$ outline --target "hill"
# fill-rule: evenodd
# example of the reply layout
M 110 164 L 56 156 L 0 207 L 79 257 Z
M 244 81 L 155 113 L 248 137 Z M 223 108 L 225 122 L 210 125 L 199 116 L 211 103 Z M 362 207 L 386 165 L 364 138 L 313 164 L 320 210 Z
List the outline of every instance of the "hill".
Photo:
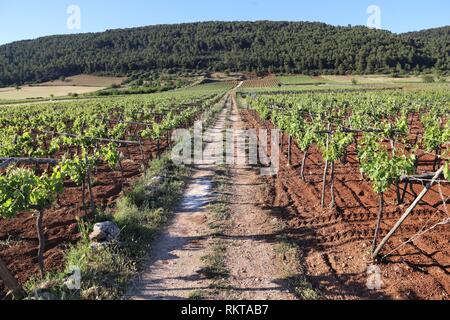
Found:
M 444 71 L 450 70 L 450 27 L 397 35 L 387 31 L 369 29 L 365 27 L 337 27 L 321 23 L 301 22 L 278 22 L 260 21 L 256 22 L 210 22 L 152 26 L 139 28 L 111 30 L 101 33 L 53 36 L 7 44 L 0 47 L 0 86 L 49 81 L 60 77 L 86 73 L 90 74 L 129 75 L 136 71 L 167 71 L 171 72 L 196 70 L 207 71 L 266 71 L 279 72 L 343 74 L 347 72 L 358 73 L 381 73 L 423 70 L 434 68 Z

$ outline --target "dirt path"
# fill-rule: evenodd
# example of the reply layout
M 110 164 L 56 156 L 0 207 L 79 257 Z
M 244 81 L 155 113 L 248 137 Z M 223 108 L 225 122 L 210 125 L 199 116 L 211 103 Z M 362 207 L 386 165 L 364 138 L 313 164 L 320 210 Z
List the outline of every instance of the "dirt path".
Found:
M 148 267 L 140 276 L 126 298 L 133 300 L 165 300 L 188 299 L 195 292 L 209 289 L 210 281 L 200 273 L 203 266 L 202 258 L 208 254 L 211 241 L 210 230 L 207 225 L 208 213 L 207 206 L 213 200 L 212 185 L 215 167 L 208 164 L 208 159 L 204 159 L 205 165 L 199 165 L 195 167 L 193 175 L 185 193 L 181 204 L 174 214 L 174 218 L 166 230 L 154 243 L 153 250 L 148 263 Z M 225 107 L 215 124 L 206 135 L 209 139 L 205 141 L 205 148 L 215 148 L 216 143 L 223 143 L 222 131 L 225 126 L 228 111 Z
M 235 165 L 230 168 L 231 175 L 230 180 L 229 211 L 231 219 L 229 228 L 225 231 L 226 259 L 225 263 L 229 273 L 229 283 L 230 289 L 225 294 L 225 298 L 245 300 L 292 300 L 296 297 L 288 291 L 286 282 L 283 278 L 283 262 L 280 256 L 275 252 L 276 242 L 277 220 L 270 216 L 270 211 L 262 209 L 263 201 L 262 189 L 264 185 L 258 171 L 247 165 Z M 230 124 L 234 130 L 243 129 L 244 125 L 241 119 L 236 105 L 234 103 L 232 114 L 230 118 Z M 243 159 L 237 159 L 238 164 Z
M 229 167 L 231 173 L 228 208 L 230 215 L 230 220 L 222 238 L 225 249 L 224 262 L 229 276 L 226 280 L 228 290 L 215 290 L 213 295 L 206 294 L 209 298 L 218 299 L 290 300 L 295 298 L 288 291 L 283 277 L 282 262 L 275 252 L 275 236 L 276 226 L 268 211 L 261 209 L 262 200 L 258 201 L 260 186 L 258 171 L 244 165 L 233 165 Z M 210 254 L 217 238 L 212 237 L 213 232 L 208 225 L 208 204 L 214 200 L 212 187 L 216 166 L 209 164 L 206 158 L 206 164 L 196 167 L 181 204 L 167 230 L 155 241 L 147 268 L 141 275 L 125 298 L 133 300 L 151 300 L 188 299 L 198 292 L 211 293 L 213 281 L 201 274 L 205 263 L 201 259 Z M 223 131 L 228 125 L 235 129 L 244 128 L 236 104 L 227 103 L 215 124 L 205 136 L 205 150 L 215 148 L 218 143 L 223 143 Z M 227 122 L 227 117 L 231 111 L 231 116 Z

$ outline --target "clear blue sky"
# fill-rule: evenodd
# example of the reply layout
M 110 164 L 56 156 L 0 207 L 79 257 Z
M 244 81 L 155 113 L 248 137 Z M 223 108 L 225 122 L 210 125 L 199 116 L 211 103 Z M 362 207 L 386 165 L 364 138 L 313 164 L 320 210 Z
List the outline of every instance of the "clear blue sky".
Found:
M 0 0 L 0 44 L 48 35 L 84 32 L 95 32 L 110 29 L 168 23 L 219 20 L 229 21 L 244 20 L 278 20 L 301 21 L 318 21 L 336 25 L 365 25 L 368 17 L 366 10 L 369 5 L 378 5 L 381 9 L 381 18 L 382 28 L 398 33 L 442 26 L 450 24 L 450 1 L 444 0 L 297 0 L 134 0 Z M 67 29 L 67 7 L 72 4 L 81 7 L 81 29 L 75 31 Z

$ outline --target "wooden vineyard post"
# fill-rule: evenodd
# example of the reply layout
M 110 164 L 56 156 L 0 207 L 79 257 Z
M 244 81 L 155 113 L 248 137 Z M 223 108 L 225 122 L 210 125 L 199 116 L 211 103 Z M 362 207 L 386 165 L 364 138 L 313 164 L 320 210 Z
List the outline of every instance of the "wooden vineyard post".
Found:
M 0 257 L 0 279 L 2 279 L 7 289 L 11 292 L 15 299 L 20 299 L 24 297 L 26 295 L 22 287 L 8 269 L 2 259 Z
M 383 215 L 384 209 L 384 193 L 380 193 L 379 196 L 379 210 L 378 212 L 376 226 L 373 240 L 372 245 L 372 250 L 374 251 L 376 248 L 377 239 L 378 239 L 380 231 L 381 223 Z
M 304 181 L 306 181 L 305 174 L 305 169 L 306 161 L 308 156 L 309 148 L 308 148 L 304 151 L 301 167 L 301 179 Z
M 88 213 L 87 214 L 86 197 L 86 179 L 83 179 L 82 186 L 82 199 L 83 211 L 84 209 L 86 216 Z
M 256 144 L 257 151 L 256 149 L 256 161 L 257 165 L 260 169 L 261 165 L 260 152 L 260 145 L 259 136 L 260 130 L 258 127 L 256 130 L 257 137 Z M 234 159 L 235 155 L 233 150 L 232 156 Z M 233 144 L 232 144 L 234 147 L 234 142 L 236 141 L 232 140 Z M 235 139 L 234 137 L 233 139 Z
M 44 253 L 45 253 L 45 237 L 43 229 L 43 211 L 41 210 L 36 210 L 35 214 L 36 216 L 36 228 L 38 236 L 39 243 L 38 250 L 38 261 L 40 273 L 42 278 L 45 276 Z
M 325 196 L 326 180 L 328 169 L 329 163 L 328 159 L 327 161 L 326 159 L 324 172 L 323 177 L 322 192 L 321 205 L 323 209 L 325 206 Z M 330 139 L 330 136 L 327 132 L 327 136 L 326 147 L 327 151 L 328 151 Z M 327 131 L 330 131 L 331 126 L 332 125 L 328 124 L 327 129 Z
M 33 164 L 37 165 L 42 164 L 51 164 L 55 165 L 59 163 L 59 161 L 55 159 L 37 158 L 0 158 L 0 169 L 4 169 L 13 164 L 24 163 L 29 164 Z
M 321 207 L 324 208 L 325 206 L 325 197 L 326 181 L 328 169 L 328 159 L 327 161 L 326 159 L 324 172 L 323 176 L 322 191 L 321 203 Z
M 289 135 L 288 142 L 288 166 L 291 166 L 292 164 L 292 137 L 293 136 Z
M 427 184 L 424 189 L 411 205 L 406 211 L 395 225 L 388 234 L 387 234 L 374 251 L 372 256 L 375 260 L 378 255 L 383 248 L 396 231 L 398 230 L 403 223 L 408 217 L 423 198 L 433 186 L 438 178 L 441 176 L 444 170 L 444 166 L 442 166 L 436 173 L 430 183 Z
M 161 155 L 160 148 L 160 140 L 158 137 L 157 142 L 157 157 L 159 160 Z
M 335 164 L 334 160 L 331 164 L 331 177 L 330 184 L 331 202 L 330 207 L 333 208 L 336 206 L 335 191 L 334 185 L 335 183 Z
M 91 174 L 91 168 L 89 160 L 86 154 L 85 156 L 85 160 L 87 165 L 86 172 L 86 177 L 88 185 L 88 190 L 90 198 L 90 207 L 92 215 L 95 212 L 96 208 L 94 200 L 94 196 L 92 187 Z
M 280 141 L 280 145 L 281 153 L 283 153 L 284 141 L 283 142 L 284 136 L 283 131 L 280 130 L 280 134 L 281 138 Z
M 141 155 L 141 159 L 144 166 L 145 166 L 145 162 L 146 160 L 144 152 L 143 145 L 142 141 L 139 138 L 139 148 Z M 150 153 L 151 155 L 151 150 Z

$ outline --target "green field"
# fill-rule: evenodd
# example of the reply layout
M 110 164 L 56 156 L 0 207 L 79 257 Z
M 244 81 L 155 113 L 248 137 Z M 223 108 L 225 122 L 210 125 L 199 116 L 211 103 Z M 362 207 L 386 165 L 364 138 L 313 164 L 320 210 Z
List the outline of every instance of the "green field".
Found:
M 281 84 L 284 85 L 300 85 L 315 84 L 327 82 L 318 77 L 314 77 L 306 75 L 290 75 L 288 76 L 279 76 L 277 77 Z
M 316 92 L 358 90 L 394 89 L 417 90 L 444 89 L 450 89 L 450 83 L 448 77 L 445 83 L 437 81 L 430 83 L 425 83 L 422 76 L 407 76 L 400 78 L 382 75 L 352 76 L 325 76 L 313 77 L 306 75 L 285 75 L 276 77 L 281 85 L 265 86 L 246 86 L 239 89 L 240 93 L 274 93 L 307 92 L 311 91 Z

